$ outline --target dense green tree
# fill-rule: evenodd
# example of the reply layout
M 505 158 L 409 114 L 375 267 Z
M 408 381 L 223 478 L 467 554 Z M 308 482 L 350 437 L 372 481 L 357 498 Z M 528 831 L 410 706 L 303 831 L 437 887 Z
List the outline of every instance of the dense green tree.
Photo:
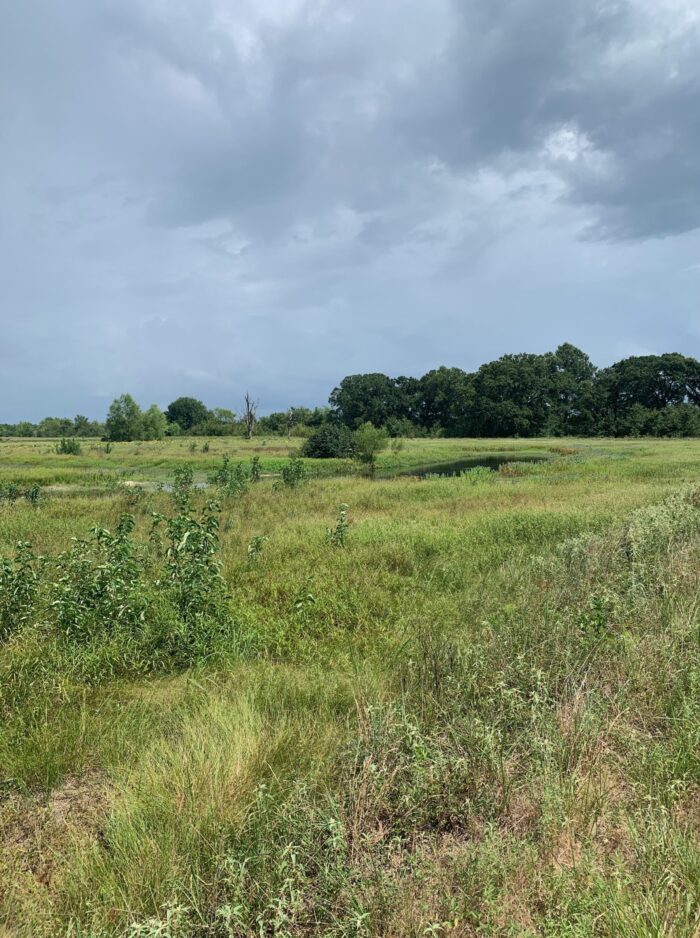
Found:
M 141 424 L 141 430 L 138 438 L 145 440 L 160 440 L 165 436 L 167 427 L 167 420 L 163 411 L 156 404 L 152 404 L 145 412 L 142 417 Z
M 208 415 L 204 421 L 195 425 L 190 432 L 197 435 L 204 436 L 232 436 L 241 431 L 240 426 L 233 411 L 226 408 L 215 408 L 208 412 Z
M 617 362 L 599 373 L 599 384 L 605 408 L 613 422 L 626 417 L 635 404 L 653 410 L 684 403 L 700 404 L 700 361 L 673 352 L 661 355 L 635 356 Z
M 552 357 L 554 369 L 552 406 L 547 430 L 554 434 L 585 434 L 593 431 L 595 426 L 598 406 L 595 384 L 597 370 L 586 353 L 569 343 L 564 343 L 558 347 Z
M 521 354 L 507 355 L 497 360 L 481 366 L 473 379 L 475 397 L 474 418 L 470 426 L 470 435 L 483 436 L 533 436 L 542 434 L 550 421 L 555 393 L 555 379 L 556 368 L 552 355 Z
M 165 413 L 168 422 L 174 423 L 178 423 L 183 432 L 187 432 L 206 421 L 209 415 L 209 412 L 205 405 L 200 400 L 190 397 L 179 397 L 168 405 Z
M 374 426 L 384 426 L 391 417 L 401 418 L 408 416 L 406 403 L 405 392 L 398 386 L 396 381 L 381 373 L 370 373 L 349 376 L 343 379 L 338 387 L 333 390 L 329 399 L 331 405 L 340 421 L 350 428 L 355 428 L 370 421 Z
M 668 407 L 661 411 L 657 411 L 657 421 L 654 433 L 659 436 L 684 437 L 700 436 L 700 407 L 695 404 L 687 403 L 680 403 Z
M 143 412 L 132 396 L 128 394 L 124 394 L 112 402 L 109 409 L 106 422 L 106 436 L 109 441 L 127 441 L 141 438 L 143 427 Z
M 39 424 L 37 430 L 37 435 L 43 437 L 66 437 L 74 435 L 74 422 L 69 418 L 45 417 Z
M 336 423 L 327 423 L 314 430 L 305 442 L 302 448 L 302 455 L 311 458 L 345 458 L 353 455 L 355 445 L 352 432 L 344 424 Z
M 442 366 L 427 373 L 419 380 L 419 399 L 418 416 L 421 425 L 429 429 L 441 428 L 447 436 L 465 436 L 470 426 L 471 414 L 474 404 L 474 389 L 471 376 L 458 368 L 450 368 Z

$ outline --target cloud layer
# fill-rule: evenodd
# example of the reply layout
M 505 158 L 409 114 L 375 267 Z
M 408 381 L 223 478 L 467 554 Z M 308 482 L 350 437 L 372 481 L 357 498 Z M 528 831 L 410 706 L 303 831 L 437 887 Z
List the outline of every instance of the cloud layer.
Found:
M 107 0 L 52 4 L 27 0 L 3 12 L 0 34 L 2 352 L 0 420 L 81 411 L 101 417 L 111 397 L 128 389 L 146 404 L 189 392 L 234 410 L 245 388 L 254 390 L 266 410 L 294 403 L 320 403 L 341 376 L 361 369 L 420 374 L 439 363 L 470 368 L 505 351 L 546 349 L 566 339 L 581 344 L 600 362 L 646 350 L 700 352 L 700 162 L 700 11 L 691 0 L 463 0 L 333 0 Z

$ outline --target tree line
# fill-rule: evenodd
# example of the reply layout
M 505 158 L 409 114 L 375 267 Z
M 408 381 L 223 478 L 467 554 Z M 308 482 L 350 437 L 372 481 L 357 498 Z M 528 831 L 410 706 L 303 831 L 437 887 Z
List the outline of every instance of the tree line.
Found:
M 455 367 L 438 367 L 419 378 L 371 373 L 346 376 L 331 393 L 328 407 L 294 407 L 259 417 L 257 401 L 246 393 L 241 413 L 222 407 L 210 409 L 197 398 L 179 397 L 162 410 L 155 404 L 143 410 L 131 395 L 125 394 L 113 401 L 103 424 L 80 415 L 72 419 L 48 417 L 38 423 L 0 424 L 2 436 L 69 437 L 99 437 L 112 441 L 161 439 L 166 436 L 190 435 L 213 436 L 262 434 L 315 437 L 322 449 L 347 448 L 349 436 L 343 433 L 370 424 L 392 436 L 504 437 L 564 436 L 700 436 L 700 361 L 677 353 L 629 357 L 600 370 L 582 350 L 566 342 L 553 352 L 504 355 L 471 373 Z
M 354 427 L 367 421 L 387 429 L 391 436 L 426 433 L 456 437 L 560 436 L 565 435 L 592 436 L 700 436 L 700 361 L 677 353 L 630 357 L 599 370 L 585 353 L 567 342 L 548 354 L 510 354 L 483 365 L 473 374 L 457 368 L 439 367 L 418 378 L 404 377 L 392 378 L 380 373 L 346 376 L 330 395 L 330 402 L 335 415 L 345 426 Z

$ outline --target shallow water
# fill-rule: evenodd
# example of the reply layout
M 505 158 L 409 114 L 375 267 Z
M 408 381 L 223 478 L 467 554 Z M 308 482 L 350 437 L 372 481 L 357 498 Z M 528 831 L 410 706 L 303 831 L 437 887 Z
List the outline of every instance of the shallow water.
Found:
M 457 476 L 467 470 L 477 468 L 486 468 L 497 471 L 501 465 L 514 462 L 544 462 L 548 457 L 543 455 L 516 453 L 503 453 L 496 455 L 481 455 L 455 461 L 422 466 L 400 471 L 397 475 L 404 476 L 417 476 L 423 478 L 429 476 Z

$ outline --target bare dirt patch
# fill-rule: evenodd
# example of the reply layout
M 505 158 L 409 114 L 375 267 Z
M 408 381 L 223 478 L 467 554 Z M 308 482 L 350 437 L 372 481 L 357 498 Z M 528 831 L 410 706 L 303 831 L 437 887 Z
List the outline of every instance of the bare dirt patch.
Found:
M 105 778 L 97 773 L 88 773 L 81 777 L 69 777 L 47 795 L 21 795 L 13 793 L 0 798 L 0 869 L 31 877 L 38 883 L 49 886 L 61 855 L 69 845 L 79 839 L 98 837 L 108 808 L 109 790 Z M 6 877 L 0 876 L 0 901 L 3 897 L 2 881 Z

